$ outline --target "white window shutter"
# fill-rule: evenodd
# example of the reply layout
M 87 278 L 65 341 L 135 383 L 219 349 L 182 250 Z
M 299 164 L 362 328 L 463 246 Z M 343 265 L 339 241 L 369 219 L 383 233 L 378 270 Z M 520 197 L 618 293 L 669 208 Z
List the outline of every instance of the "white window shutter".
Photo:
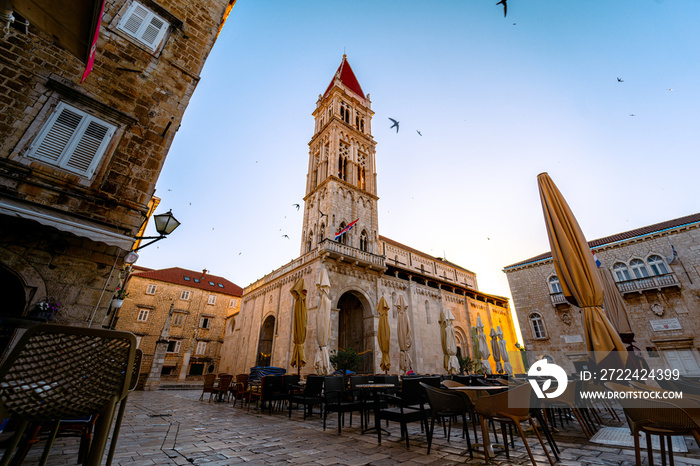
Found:
M 117 127 L 98 119 L 82 111 L 61 102 L 56 108 L 55 112 L 42 128 L 37 138 L 30 148 L 29 156 L 85 177 L 91 177 L 107 147 Z
M 168 22 L 164 20 L 148 9 L 136 2 L 133 2 L 118 25 L 118 28 L 125 32 L 154 51 L 159 45 L 169 26 Z
M 133 3 L 118 26 L 133 36 L 136 37 L 149 13 L 147 9 L 137 3 Z

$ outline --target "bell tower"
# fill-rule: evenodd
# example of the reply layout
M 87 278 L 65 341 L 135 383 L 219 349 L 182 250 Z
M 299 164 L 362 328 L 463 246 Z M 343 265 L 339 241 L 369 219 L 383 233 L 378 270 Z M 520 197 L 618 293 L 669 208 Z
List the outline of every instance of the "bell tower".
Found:
M 370 253 L 379 254 L 377 195 L 375 152 L 376 143 L 371 134 L 371 119 L 373 115 L 369 94 L 365 95 L 344 54 L 341 63 L 324 94 L 319 95 L 313 115 L 315 120 L 314 134 L 309 143 L 309 156 L 301 250 L 301 255 L 317 247 L 324 240 L 335 241 L 335 233 L 356 220 L 354 227 L 340 238 L 339 242 Z

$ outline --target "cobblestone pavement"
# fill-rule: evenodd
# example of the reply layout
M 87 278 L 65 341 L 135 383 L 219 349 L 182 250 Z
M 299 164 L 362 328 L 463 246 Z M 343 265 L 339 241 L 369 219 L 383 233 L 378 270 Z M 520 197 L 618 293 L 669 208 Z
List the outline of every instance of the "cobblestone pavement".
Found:
M 337 435 L 337 414 L 329 414 L 327 430 L 323 431 L 321 418 L 316 414 L 304 422 L 302 411 L 294 411 L 289 421 L 286 411 L 269 414 L 234 407 L 229 403 L 198 401 L 201 391 L 178 391 L 135 392 L 130 395 L 117 447 L 114 464 L 127 465 L 183 465 L 192 464 L 225 465 L 245 463 L 259 464 L 340 465 L 411 465 L 468 463 L 484 464 L 483 454 L 477 452 L 471 460 L 461 435 L 461 425 L 453 425 L 452 439 L 449 443 L 437 429 L 431 452 L 427 455 L 427 441 L 418 424 L 409 425 L 410 449 L 400 438 L 398 423 L 390 423 L 391 436 L 383 437 L 379 446 L 375 434 L 361 435 L 356 414 L 351 428 L 347 421 L 341 435 Z M 594 444 L 587 441 L 574 420 L 554 435 L 561 452 L 559 465 L 567 466 L 586 465 L 634 465 L 634 449 Z M 59 438 L 54 445 L 49 465 L 77 464 L 78 438 Z M 530 464 L 526 450 L 516 434 L 515 446 L 511 451 L 511 459 L 506 459 L 504 452 L 497 451 L 494 463 L 499 465 Z M 690 453 L 674 453 L 675 465 L 700 465 L 700 449 L 690 437 L 686 441 Z M 527 437 L 539 464 L 547 464 L 547 460 L 534 435 L 530 433 Z M 33 447 L 25 464 L 36 464 L 44 445 L 41 441 Z M 621 425 L 604 416 L 604 424 L 611 426 Z M 658 452 L 654 461 L 661 465 Z

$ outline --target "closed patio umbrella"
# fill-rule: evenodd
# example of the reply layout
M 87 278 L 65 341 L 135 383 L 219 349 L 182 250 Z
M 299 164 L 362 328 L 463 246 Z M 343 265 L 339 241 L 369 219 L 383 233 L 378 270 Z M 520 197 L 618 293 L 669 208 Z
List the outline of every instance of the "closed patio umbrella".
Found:
M 504 335 L 500 326 L 497 326 L 497 335 L 499 340 L 498 343 L 499 344 L 501 357 L 503 361 L 503 368 L 506 373 L 510 376 L 514 374 L 513 368 L 509 361 L 509 357 L 506 344 L 507 344 L 506 340 L 504 339 Z
M 328 375 L 332 373 L 328 343 L 330 339 L 331 325 L 330 319 L 331 311 L 330 284 L 328 274 L 325 268 L 322 268 L 318 285 L 319 298 L 316 319 L 316 336 L 318 347 L 315 357 L 314 364 L 314 368 L 317 375 Z
M 444 356 L 444 360 L 443 365 L 448 374 L 456 374 L 460 371 L 459 362 L 456 356 L 457 350 L 455 332 L 454 326 L 453 325 L 454 317 L 450 310 L 448 309 L 440 313 L 441 340 Z
M 496 330 L 492 328 L 490 332 L 491 342 L 491 347 L 494 360 L 496 364 L 496 373 L 500 374 L 504 372 L 503 367 L 501 360 L 501 351 Z
M 306 365 L 304 350 L 304 345 L 306 337 L 307 315 L 306 298 L 307 292 L 303 278 L 299 278 L 290 291 L 294 298 L 294 307 L 292 328 L 293 332 L 293 341 L 294 345 L 291 363 L 292 367 L 297 367 L 300 374 L 301 367 Z
M 558 189 L 547 173 L 543 173 L 538 176 L 539 190 L 554 264 L 564 296 L 573 304 L 581 308 L 585 343 L 595 363 L 607 367 L 624 367 L 627 360 L 626 350 L 617 332 L 602 309 L 604 289 L 588 244 L 571 210 Z
M 624 301 L 615 284 L 609 270 L 603 267 L 598 267 L 598 271 L 604 291 L 603 300 L 603 307 L 608 318 L 615 329 L 620 335 L 631 334 L 630 338 L 633 338 L 634 334 L 629 320 L 629 316 Z
M 484 370 L 481 359 L 481 353 L 479 347 L 479 334 L 476 326 L 471 328 L 471 336 L 472 356 L 474 367 L 473 365 L 473 370 L 475 374 L 483 374 Z
M 381 369 L 387 373 L 391 367 L 389 351 L 390 351 L 390 329 L 388 319 L 388 315 L 389 307 L 384 297 L 381 297 L 378 306 L 379 320 L 377 337 L 379 346 L 382 353 L 382 357 L 380 365 Z
M 480 315 L 477 318 L 477 328 L 478 334 L 479 350 L 481 354 L 481 362 L 485 374 L 491 374 L 492 372 L 490 364 L 488 360 L 491 354 L 489 348 L 488 342 L 484 330 L 484 326 L 481 320 Z
M 408 318 L 406 311 L 408 306 L 403 295 L 399 295 L 398 302 L 395 306 L 396 306 L 398 313 L 398 337 L 400 354 L 399 367 L 401 371 L 405 373 L 410 370 L 412 370 L 412 360 L 409 351 L 412 344 L 412 334 Z

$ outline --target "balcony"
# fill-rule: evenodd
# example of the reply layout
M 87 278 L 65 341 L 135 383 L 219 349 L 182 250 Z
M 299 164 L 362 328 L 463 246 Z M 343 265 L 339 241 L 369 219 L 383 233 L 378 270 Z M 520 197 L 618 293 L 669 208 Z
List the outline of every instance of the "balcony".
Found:
M 319 256 L 333 259 L 342 262 L 382 272 L 386 270 L 385 257 L 377 255 L 349 246 L 331 240 L 325 239 L 319 245 Z
M 660 290 L 664 288 L 673 287 L 681 288 L 681 285 L 675 273 L 670 273 L 666 274 L 634 279 L 616 283 L 619 291 L 623 294 L 634 293 L 634 292 L 641 293 L 647 290 Z
M 566 299 L 562 292 L 557 292 L 559 293 L 551 293 L 550 295 L 550 299 L 553 307 L 554 306 L 555 307 L 559 305 L 569 305 L 569 303 Z

